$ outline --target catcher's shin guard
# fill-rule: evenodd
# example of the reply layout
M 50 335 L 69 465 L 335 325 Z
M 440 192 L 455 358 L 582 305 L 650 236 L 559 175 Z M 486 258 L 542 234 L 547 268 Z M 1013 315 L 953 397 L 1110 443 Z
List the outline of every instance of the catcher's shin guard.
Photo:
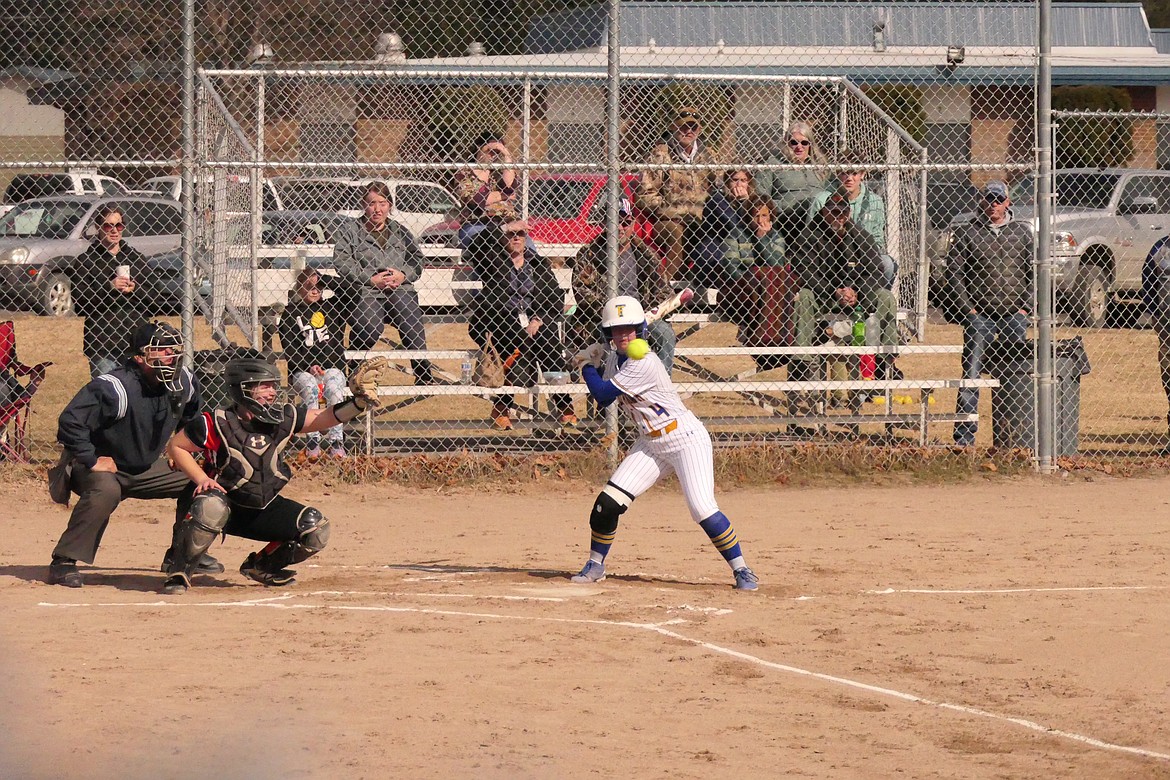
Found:
M 272 542 L 260 551 L 249 555 L 239 570 L 242 575 L 268 586 L 284 586 L 294 583 L 295 571 L 285 568 L 290 565 L 307 559 L 324 549 L 328 542 L 329 534 L 329 522 L 317 509 L 309 507 L 303 511 L 297 521 L 299 536 L 296 541 Z
M 185 518 L 177 524 L 172 548 L 173 552 L 170 563 L 167 569 L 168 574 L 184 573 L 189 577 L 195 570 L 202 556 L 224 529 L 231 516 L 230 506 L 224 493 L 217 491 L 210 491 L 194 497 Z

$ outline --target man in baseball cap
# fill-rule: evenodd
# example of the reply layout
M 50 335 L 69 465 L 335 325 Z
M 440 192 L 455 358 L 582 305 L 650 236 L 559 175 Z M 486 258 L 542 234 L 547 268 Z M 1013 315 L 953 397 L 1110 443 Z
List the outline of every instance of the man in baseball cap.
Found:
M 637 204 L 645 216 L 653 221 L 655 242 L 662 252 L 665 275 L 668 280 L 675 280 L 686 263 L 684 233 L 702 223 L 707 197 L 722 184 L 719 175 L 715 170 L 688 166 L 715 164 L 716 158 L 700 138 L 702 127 L 697 108 L 683 105 L 674 111 L 667 134 L 649 153 L 645 161 L 653 166 L 671 166 L 643 171 L 635 197 Z
M 978 379 L 981 375 L 986 352 L 994 340 L 998 346 L 1025 343 L 1029 312 L 1032 302 L 1033 229 L 1030 220 L 1014 221 L 1011 212 L 1010 190 L 1002 180 L 989 180 L 980 191 L 978 216 L 955 227 L 946 262 L 955 307 L 964 314 L 964 339 L 961 363 L 964 378 Z M 979 388 L 961 388 L 958 393 L 956 408 L 957 414 L 974 415 L 978 408 Z M 976 422 L 957 422 L 954 427 L 953 440 L 960 447 L 974 446 L 977 429 Z

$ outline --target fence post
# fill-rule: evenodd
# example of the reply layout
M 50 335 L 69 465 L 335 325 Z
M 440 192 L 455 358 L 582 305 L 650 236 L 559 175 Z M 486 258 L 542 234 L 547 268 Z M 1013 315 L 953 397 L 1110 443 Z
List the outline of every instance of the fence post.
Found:
M 619 165 L 620 137 L 620 79 L 619 75 L 620 57 L 619 12 L 620 0 L 610 0 L 607 45 L 607 132 L 606 136 L 607 206 L 606 222 L 607 250 L 607 295 L 611 298 L 617 295 L 619 202 L 623 192 Z M 611 469 L 617 465 L 619 450 L 616 433 L 618 428 L 617 405 L 612 404 L 606 409 L 605 422 L 606 436 L 611 440 L 606 452 Z
M 1037 334 L 1036 349 L 1036 434 L 1038 468 L 1043 473 L 1051 473 L 1055 467 L 1054 461 L 1056 426 L 1055 416 L 1054 341 L 1054 298 L 1051 254 L 1052 250 L 1052 199 L 1053 195 L 1051 89 L 1051 0 L 1038 0 L 1038 35 L 1037 136 L 1037 221 L 1035 263 Z
M 184 345 L 184 362 L 193 368 L 194 341 L 195 275 L 194 251 L 195 241 L 194 165 L 195 151 L 195 107 L 194 94 L 195 86 L 194 41 L 194 0 L 183 0 L 182 54 L 182 136 L 181 203 L 182 214 L 181 253 L 183 272 L 183 285 L 181 311 L 181 329 Z

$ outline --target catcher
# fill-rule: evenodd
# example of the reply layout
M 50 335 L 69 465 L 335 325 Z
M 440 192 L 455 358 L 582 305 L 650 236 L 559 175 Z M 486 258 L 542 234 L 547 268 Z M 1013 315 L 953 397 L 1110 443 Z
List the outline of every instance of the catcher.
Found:
M 287 401 L 279 368 L 265 359 L 241 358 L 225 364 L 225 382 L 234 407 L 204 413 L 191 421 L 173 436 L 167 447 L 169 457 L 193 482 L 179 499 L 180 514 L 186 516 L 176 534 L 174 554 L 162 592 L 166 594 L 186 593 L 199 560 L 218 535 L 227 534 L 268 542 L 262 550 L 250 554 L 240 567 L 241 574 L 266 586 L 292 585 L 295 573 L 286 567 L 305 560 L 324 549 L 329 537 L 329 522 L 319 510 L 278 495 L 293 475 L 282 457 L 295 435 L 322 431 L 349 422 L 377 405 L 377 388 L 388 363 L 381 357 L 360 364 L 349 381 L 354 396 L 323 410 L 312 409 Z M 195 453 L 203 453 L 206 470 L 193 458 Z

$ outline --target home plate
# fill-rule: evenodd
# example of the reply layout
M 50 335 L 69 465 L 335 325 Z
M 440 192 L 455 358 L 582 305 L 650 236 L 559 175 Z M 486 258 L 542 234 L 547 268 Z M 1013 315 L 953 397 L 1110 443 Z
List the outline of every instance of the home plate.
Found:
M 605 591 L 601 588 L 589 587 L 584 587 L 574 584 L 573 587 L 533 587 L 517 588 L 516 590 L 527 595 L 545 597 L 558 597 L 562 598 L 570 596 L 575 597 L 599 595 Z

